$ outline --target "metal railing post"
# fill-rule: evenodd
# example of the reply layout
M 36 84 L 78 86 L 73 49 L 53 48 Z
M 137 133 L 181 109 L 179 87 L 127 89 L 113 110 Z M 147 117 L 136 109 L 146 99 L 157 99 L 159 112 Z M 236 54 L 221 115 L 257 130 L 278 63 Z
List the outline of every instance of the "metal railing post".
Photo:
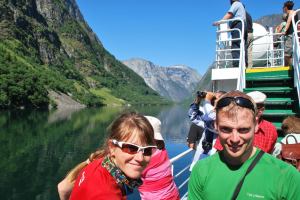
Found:
M 295 15 L 292 17 L 292 25 L 294 30 L 293 37 L 293 57 L 294 75 L 294 85 L 297 89 L 298 101 L 299 105 L 298 103 L 299 109 L 300 107 L 300 70 L 300 51 L 299 38 L 300 30 L 298 30 L 298 26 L 300 23 L 300 22 L 299 18 L 297 22 L 296 22 L 294 16 L 298 14 L 299 12 L 300 14 L 300 9 L 299 9 L 294 12 Z

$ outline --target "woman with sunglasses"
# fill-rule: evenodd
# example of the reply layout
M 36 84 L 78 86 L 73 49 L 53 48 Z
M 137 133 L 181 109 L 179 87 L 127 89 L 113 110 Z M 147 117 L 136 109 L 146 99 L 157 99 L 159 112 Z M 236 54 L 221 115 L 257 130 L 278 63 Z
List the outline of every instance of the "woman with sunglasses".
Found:
M 102 148 L 91 154 L 86 162 L 83 162 L 76 166 L 58 186 L 60 197 L 62 199 L 68 199 L 69 194 L 66 193 L 72 190 L 70 198 L 72 200 L 93 199 L 98 200 L 110 198 L 110 200 L 126 199 L 126 196 L 135 188 L 143 184 L 140 178 L 143 171 L 149 162 L 153 151 L 156 147 L 154 144 L 154 135 L 152 126 L 144 116 L 143 116 L 133 112 L 123 114 L 114 121 L 110 127 L 108 137 Z

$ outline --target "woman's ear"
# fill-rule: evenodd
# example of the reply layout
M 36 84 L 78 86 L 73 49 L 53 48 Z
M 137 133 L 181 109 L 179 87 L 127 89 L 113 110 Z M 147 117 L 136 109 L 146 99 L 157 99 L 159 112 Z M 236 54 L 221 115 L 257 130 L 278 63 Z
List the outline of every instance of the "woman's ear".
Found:
M 111 140 L 109 140 L 108 144 L 108 148 L 110 156 L 113 157 L 115 156 L 115 152 L 116 148 L 114 144 L 113 144 Z

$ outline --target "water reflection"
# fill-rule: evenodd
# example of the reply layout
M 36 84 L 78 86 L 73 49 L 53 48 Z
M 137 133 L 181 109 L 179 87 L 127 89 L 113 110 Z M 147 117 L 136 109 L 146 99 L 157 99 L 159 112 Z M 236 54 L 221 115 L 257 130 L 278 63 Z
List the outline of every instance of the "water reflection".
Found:
M 86 159 L 89 154 L 102 144 L 106 135 L 106 128 L 120 112 L 125 111 L 120 108 L 102 108 L 100 109 L 87 109 L 72 111 L 68 111 L 60 113 L 56 112 L 34 111 L 8 111 L 0 113 L 0 151 L 2 155 L 0 163 L 1 175 L 0 189 L 1 199 L 13 200 L 18 199 L 26 200 L 37 199 L 42 199 L 49 200 L 58 199 L 56 188 L 58 182 L 66 173 L 71 168 L 76 164 Z M 168 151 L 171 156 L 184 149 L 180 148 L 173 149 L 173 145 L 184 144 L 189 126 L 189 122 L 186 116 L 186 108 L 178 106 L 168 107 L 146 107 L 128 108 L 131 110 L 136 110 L 143 114 L 157 116 L 162 122 L 162 132 L 167 144 Z

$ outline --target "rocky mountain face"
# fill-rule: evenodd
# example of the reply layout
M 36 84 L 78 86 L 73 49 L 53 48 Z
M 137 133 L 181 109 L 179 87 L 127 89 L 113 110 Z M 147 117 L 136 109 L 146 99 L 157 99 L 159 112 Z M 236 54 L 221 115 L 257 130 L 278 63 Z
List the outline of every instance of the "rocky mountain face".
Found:
M 201 78 L 197 71 L 193 69 L 186 66 L 180 65 L 171 66 L 167 67 L 163 67 L 153 64 L 152 62 L 141 59 L 131 59 L 122 62 L 138 74 L 145 80 L 146 84 L 156 91 L 161 95 L 175 102 L 179 102 L 187 98 L 191 95 Z
M 110 102 L 110 97 L 133 104 L 138 103 L 156 103 L 164 101 L 159 94 L 146 85 L 143 79 L 126 66 L 120 62 L 104 48 L 100 41 L 85 21 L 79 10 L 75 0 L 0 0 L 0 107 L 31 106 L 37 107 L 46 106 L 51 102 L 48 96 L 49 91 L 55 91 L 59 93 L 63 93 L 84 104 L 90 106 L 102 104 L 106 102 Z
M 267 28 L 268 29 L 269 27 L 273 27 L 274 28 L 282 22 L 282 14 L 272 14 L 274 15 L 270 15 L 264 16 L 256 20 L 255 21 L 255 22 L 260 24 Z

